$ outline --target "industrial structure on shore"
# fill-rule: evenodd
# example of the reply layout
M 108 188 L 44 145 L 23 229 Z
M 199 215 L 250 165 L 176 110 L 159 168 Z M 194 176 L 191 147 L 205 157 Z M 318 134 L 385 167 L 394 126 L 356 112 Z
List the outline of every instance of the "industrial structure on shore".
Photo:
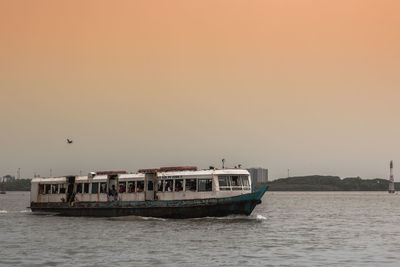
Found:
M 263 184 L 268 182 L 268 169 L 262 168 L 250 168 L 248 169 L 247 169 L 251 176 L 253 183 L 259 184 Z
M 390 180 L 388 192 L 391 193 L 395 193 L 394 177 L 393 174 L 393 161 L 390 161 Z

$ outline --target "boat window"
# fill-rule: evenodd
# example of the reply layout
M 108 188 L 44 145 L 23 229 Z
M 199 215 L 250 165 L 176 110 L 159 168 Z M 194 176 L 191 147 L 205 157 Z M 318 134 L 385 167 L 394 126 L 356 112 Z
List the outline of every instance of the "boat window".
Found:
M 51 185 L 50 184 L 46 184 L 46 194 L 51 194 Z
M 128 184 L 128 192 L 130 193 L 134 193 L 135 191 L 135 182 L 133 181 L 129 181 Z
M 230 177 L 231 179 L 232 190 L 241 190 L 242 188 L 241 183 L 241 179 L 239 179 L 239 176 L 232 176 Z
M 248 176 L 241 176 L 241 180 L 242 184 L 244 187 L 244 189 L 249 189 L 249 180 Z
M 175 191 L 178 192 L 183 190 L 183 179 L 176 179 L 175 182 Z
M 196 179 L 186 179 L 185 191 L 196 191 L 197 189 L 197 183 Z
M 58 185 L 56 184 L 52 184 L 51 187 L 51 193 L 53 194 L 57 194 L 58 192 Z
M 229 181 L 229 177 L 227 176 L 219 176 L 218 179 L 220 191 L 227 190 L 231 190 L 230 184 Z
M 59 185 L 60 189 L 60 194 L 64 194 L 66 191 L 66 184 L 61 184 Z
M 163 191 L 163 187 L 164 181 L 159 180 L 158 183 L 158 192 L 162 192 Z
M 79 183 L 78 182 L 76 192 L 78 193 L 82 193 L 82 185 L 83 184 Z
M 239 176 L 231 176 L 232 186 L 238 186 L 242 185 L 240 183 Z
M 107 193 L 107 183 L 103 182 L 101 182 L 100 185 L 100 193 Z
M 126 182 L 119 182 L 119 193 L 123 193 L 126 192 Z
M 198 182 L 198 190 L 199 192 L 212 191 L 212 179 L 199 179 Z
M 143 180 L 141 181 L 137 181 L 137 192 L 143 192 L 144 190 L 144 181 Z
M 89 193 L 89 183 L 84 183 L 84 193 Z
M 44 194 L 45 190 L 45 185 L 43 184 L 44 185 L 40 184 L 39 185 L 39 194 Z
M 165 181 L 166 185 L 165 186 L 165 191 L 168 192 L 172 192 L 173 190 L 173 180 L 171 179 L 169 179 Z
M 99 186 L 98 188 L 98 183 L 92 183 L 92 189 L 91 193 L 93 194 L 97 194 L 98 192 Z

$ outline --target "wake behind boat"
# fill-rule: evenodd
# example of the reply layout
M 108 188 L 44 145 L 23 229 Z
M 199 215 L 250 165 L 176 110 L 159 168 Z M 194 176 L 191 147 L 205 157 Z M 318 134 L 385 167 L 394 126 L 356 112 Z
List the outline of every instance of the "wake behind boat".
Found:
M 259 191 L 254 192 L 249 171 L 241 169 L 199 170 L 195 167 L 166 167 L 157 169 L 143 169 L 135 173 L 127 173 L 123 171 L 111 171 L 91 173 L 86 176 L 69 176 L 53 178 L 34 178 L 31 183 L 31 203 L 30 207 L 33 212 L 53 212 L 61 215 L 76 216 L 94 216 L 103 217 L 135 215 L 149 217 L 176 218 L 220 217 L 235 214 L 250 215 L 256 205 L 261 203 L 261 199 L 268 187 L 262 187 Z

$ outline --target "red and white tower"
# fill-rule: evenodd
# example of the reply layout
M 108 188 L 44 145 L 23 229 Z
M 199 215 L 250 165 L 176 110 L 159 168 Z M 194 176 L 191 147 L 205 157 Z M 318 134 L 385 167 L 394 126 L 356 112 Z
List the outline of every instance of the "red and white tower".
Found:
M 393 161 L 390 161 L 390 179 L 389 188 L 388 192 L 391 193 L 395 193 L 394 181 L 393 170 Z

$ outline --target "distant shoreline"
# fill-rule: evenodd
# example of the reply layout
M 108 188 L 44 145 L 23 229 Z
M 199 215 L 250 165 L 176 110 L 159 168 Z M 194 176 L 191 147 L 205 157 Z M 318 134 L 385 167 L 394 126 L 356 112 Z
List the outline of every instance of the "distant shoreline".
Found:
M 310 176 L 303 176 L 284 178 L 279 179 L 266 183 L 261 184 L 255 183 L 254 188 L 256 189 L 264 185 L 269 185 L 269 191 L 294 191 L 292 192 L 301 191 L 308 192 L 319 191 L 323 192 L 324 191 L 387 191 L 389 186 L 389 180 L 378 178 L 370 180 L 364 180 L 359 177 L 347 178 L 342 179 L 337 176 L 327 176 L 314 175 Z M 15 179 L 15 180 L 3 183 L 5 191 L 30 191 L 30 179 Z M 395 187 L 396 191 L 400 191 L 400 183 L 395 183 Z
M 30 191 L 30 183 L 31 179 L 15 179 L 11 181 L 4 182 L 4 190 L 7 191 Z
M 269 185 L 269 191 L 306 191 L 308 192 L 317 191 L 387 191 L 389 186 L 389 180 L 378 178 L 369 180 L 365 180 L 358 177 L 353 177 L 341 179 L 339 176 L 327 176 L 313 175 L 311 176 L 303 176 L 284 178 L 279 179 L 263 184 L 255 184 L 255 189 L 263 185 Z M 400 183 L 395 183 L 395 188 L 398 192 L 400 189 Z

